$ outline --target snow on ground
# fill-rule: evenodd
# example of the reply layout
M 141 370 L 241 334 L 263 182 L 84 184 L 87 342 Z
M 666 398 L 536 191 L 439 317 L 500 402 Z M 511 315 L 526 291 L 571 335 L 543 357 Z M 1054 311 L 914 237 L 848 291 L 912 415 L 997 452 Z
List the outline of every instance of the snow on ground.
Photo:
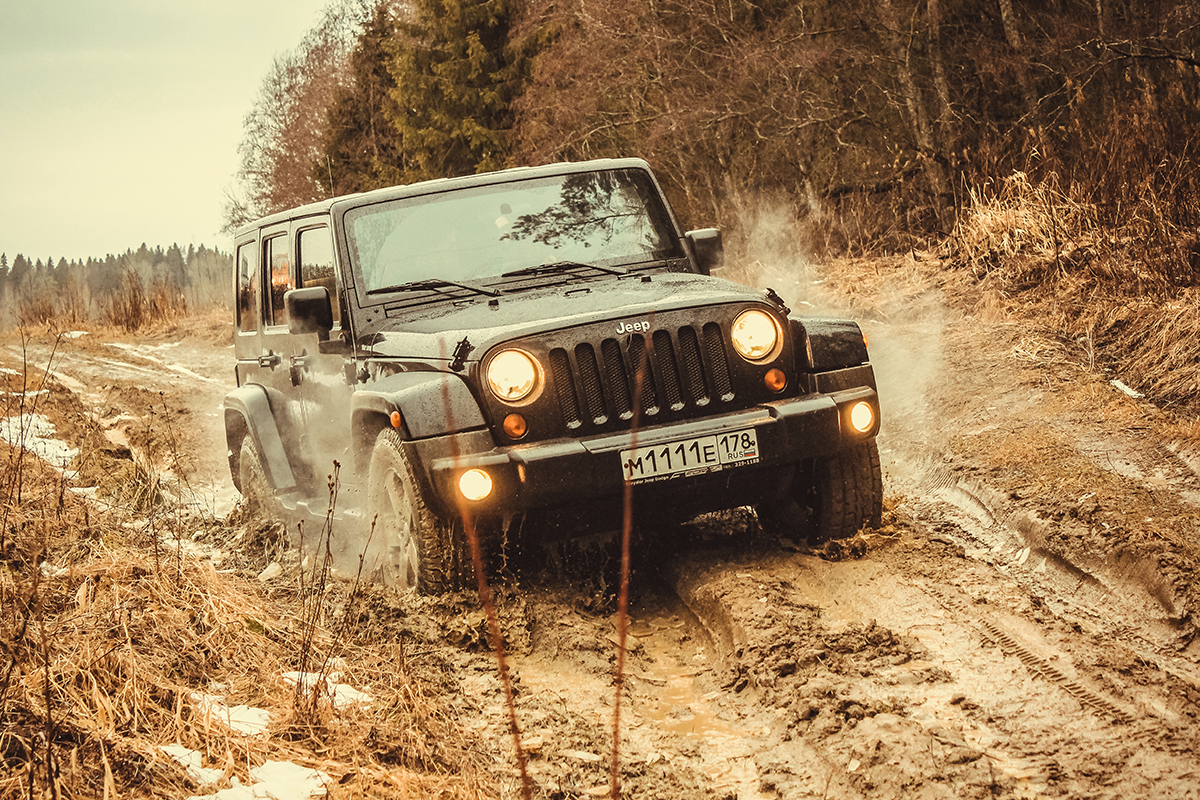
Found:
M 65 469 L 78 454 L 79 450 L 54 437 L 56 430 L 52 422 L 42 414 L 24 414 L 0 419 L 0 437 L 15 447 L 25 449 L 42 459 L 68 477 L 75 477 L 66 473 Z

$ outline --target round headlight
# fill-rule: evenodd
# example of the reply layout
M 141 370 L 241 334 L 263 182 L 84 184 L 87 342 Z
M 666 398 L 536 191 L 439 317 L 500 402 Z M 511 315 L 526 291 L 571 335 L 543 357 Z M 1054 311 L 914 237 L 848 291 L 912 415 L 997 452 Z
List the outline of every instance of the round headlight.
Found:
M 775 350 L 779 340 L 779 331 L 774 319 L 763 311 L 752 309 L 744 312 L 736 318 L 731 329 L 731 339 L 735 348 L 741 356 L 751 361 L 763 360 Z
M 517 402 L 526 398 L 534 391 L 538 380 L 538 368 L 532 358 L 523 352 L 516 350 L 506 350 L 495 356 L 490 362 L 487 368 L 486 379 L 490 389 L 500 399 L 507 402 Z

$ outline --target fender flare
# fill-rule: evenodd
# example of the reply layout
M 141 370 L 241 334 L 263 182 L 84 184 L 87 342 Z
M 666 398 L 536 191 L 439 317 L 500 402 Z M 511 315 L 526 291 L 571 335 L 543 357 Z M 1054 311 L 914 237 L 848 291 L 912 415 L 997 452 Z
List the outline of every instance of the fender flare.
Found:
M 271 409 L 266 387 L 256 384 L 245 384 L 226 395 L 224 402 L 224 414 L 227 444 L 232 478 L 240 490 L 240 478 L 237 467 L 240 451 L 241 441 L 244 436 L 251 436 L 263 461 L 263 466 L 269 484 L 278 491 L 294 489 L 296 482 L 278 426 Z
M 862 331 L 857 322 L 845 319 L 808 317 L 801 319 L 789 317 L 796 345 L 797 365 L 801 372 L 822 372 L 853 367 L 869 363 L 867 348 Z
M 399 411 L 402 419 L 401 435 L 406 439 L 422 439 L 483 428 L 487 425 L 478 403 L 466 382 L 459 375 L 437 371 L 397 372 L 358 389 L 353 396 L 352 425 L 356 468 L 363 472 L 369 459 L 371 449 L 380 430 L 389 425 L 392 412 Z

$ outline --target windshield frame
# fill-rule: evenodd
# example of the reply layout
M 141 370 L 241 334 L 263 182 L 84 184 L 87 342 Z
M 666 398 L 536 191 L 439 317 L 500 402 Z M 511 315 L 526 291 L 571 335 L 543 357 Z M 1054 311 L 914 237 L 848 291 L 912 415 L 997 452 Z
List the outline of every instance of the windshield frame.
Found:
M 412 281 L 440 278 L 471 283 L 490 288 L 503 283 L 505 292 L 514 290 L 514 280 L 503 277 L 504 273 L 563 260 L 577 261 L 597 267 L 597 278 L 613 272 L 610 268 L 637 269 L 672 263 L 691 263 L 678 224 L 653 174 L 641 159 L 622 159 L 596 163 L 555 165 L 551 168 L 522 169 L 456 179 L 434 181 L 354 196 L 339 203 L 335 213 L 344 244 L 349 284 L 354 287 L 358 307 L 366 307 L 393 302 L 404 295 L 403 289 L 392 292 L 380 291 L 387 286 L 400 286 L 411 281 L 372 281 L 364 272 L 363 260 L 359 258 L 355 221 L 382 213 L 390 206 L 408 209 L 408 213 L 416 213 L 458 194 L 468 201 L 486 198 L 507 190 L 522 191 L 522 183 L 536 190 L 553 189 L 561 193 L 565 183 L 578 176 L 611 174 L 614 182 L 629 181 L 611 190 L 610 194 L 632 187 L 642 207 L 646 228 L 658 240 L 653 243 L 658 249 L 639 252 L 623 252 L 610 257 L 580 258 L 580 249 L 591 247 L 576 236 L 574 249 L 560 250 L 558 246 L 535 247 L 535 242 L 526 240 L 525 245 L 543 252 L 544 258 L 524 258 L 501 263 L 492 271 L 482 271 L 468 275 L 413 274 Z M 378 258 L 382 245 L 373 253 Z M 465 249 L 453 253 L 470 252 Z

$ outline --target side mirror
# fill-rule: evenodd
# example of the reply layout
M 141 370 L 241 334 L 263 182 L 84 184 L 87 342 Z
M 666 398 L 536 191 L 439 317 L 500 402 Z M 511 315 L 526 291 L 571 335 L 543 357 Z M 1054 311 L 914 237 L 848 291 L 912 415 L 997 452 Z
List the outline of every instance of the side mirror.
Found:
M 724 255 L 722 235 L 718 228 L 706 228 L 686 232 L 685 236 L 690 243 L 695 259 L 696 264 L 702 274 L 709 275 L 715 270 L 724 266 Z
M 283 295 L 288 319 L 289 334 L 301 334 L 316 333 L 319 341 L 327 341 L 333 324 L 331 299 L 327 288 L 323 286 L 316 286 L 306 288 L 289 290 Z

